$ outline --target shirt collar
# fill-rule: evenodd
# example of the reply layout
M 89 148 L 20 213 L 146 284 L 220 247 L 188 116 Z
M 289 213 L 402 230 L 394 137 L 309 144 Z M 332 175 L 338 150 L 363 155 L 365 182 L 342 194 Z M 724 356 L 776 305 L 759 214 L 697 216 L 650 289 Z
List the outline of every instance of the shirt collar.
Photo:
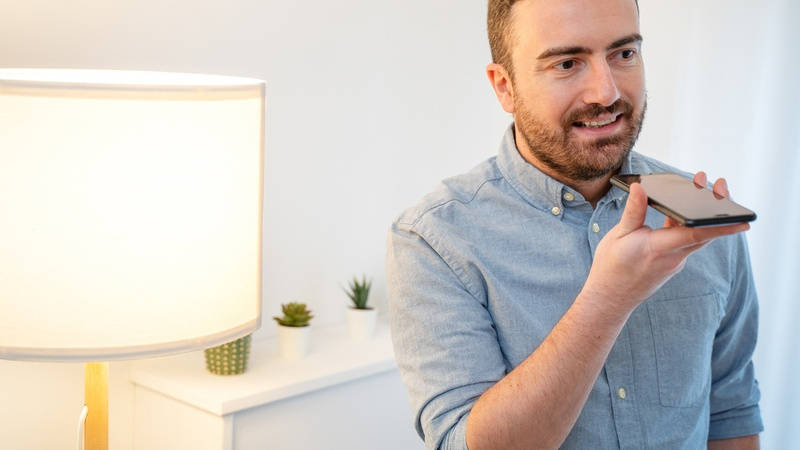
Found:
M 502 139 L 497 160 L 499 169 L 511 186 L 533 206 L 546 211 L 551 211 L 556 207 L 561 209 L 578 204 L 582 204 L 584 200 L 580 193 L 545 174 L 522 158 L 518 150 L 515 140 L 514 124 L 512 123 L 507 129 Z M 620 173 L 640 173 L 641 166 L 635 153 L 631 152 L 623 162 Z M 600 202 L 614 201 L 618 207 L 627 198 L 627 193 L 613 185 Z

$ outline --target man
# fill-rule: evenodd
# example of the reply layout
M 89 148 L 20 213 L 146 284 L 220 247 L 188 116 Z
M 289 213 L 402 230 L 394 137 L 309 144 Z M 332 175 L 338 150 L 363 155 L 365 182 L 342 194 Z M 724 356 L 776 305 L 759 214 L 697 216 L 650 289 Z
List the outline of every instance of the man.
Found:
M 430 448 L 456 449 L 611 448 L 696 448 L 755 449 L 762 426 L 758 404 L 759 393 L 751 359 L 757 332 L 757 304 L 744 236 L 747 224 L 693 229 L 682 227 L 647 206 L 645 192 L 635 183 L 629 195 L 608 183 L 614 173 L 676 172 L 672 167 L 630 151 L 640 130 L 646 106 L 638 6 L 634 0 L 489 0 L 489 36 L 494 61 L 486 70 L 501 107 L 515 118 L 502 141 L 499 154 L 464 175 L 451 178 L 396 220 L 389 235 L 387 268 L 393 337 L 398 364 L 417 414 L 415 427 Z M 719 195 L 729 195 L 722 178 L 712 186 Z M 705 173 L 695 175 L 695 184 L 706 185 Z

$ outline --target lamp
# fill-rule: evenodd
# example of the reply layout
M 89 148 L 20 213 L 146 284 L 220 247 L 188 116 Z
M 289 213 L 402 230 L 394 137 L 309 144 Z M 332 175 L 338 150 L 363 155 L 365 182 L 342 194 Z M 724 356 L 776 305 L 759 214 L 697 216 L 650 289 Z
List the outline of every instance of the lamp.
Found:
M 86 448 L 107 450 L 107 361 L 160 356 L 215 346 L 252 333 L 261 325 L 261 212 L 263 181 L 264 86 L 261 80 L 205 75 L 144 72 L 29 69 L 0 69 L 0 320 L 0 358 L 36 361 L 86 362 Z

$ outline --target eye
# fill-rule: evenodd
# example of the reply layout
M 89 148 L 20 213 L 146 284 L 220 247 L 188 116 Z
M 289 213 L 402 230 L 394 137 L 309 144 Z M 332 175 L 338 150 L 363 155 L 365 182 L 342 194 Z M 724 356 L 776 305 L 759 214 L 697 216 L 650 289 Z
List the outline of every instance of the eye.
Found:
M 574 68 L 576 64 L 576 60 L 566 60 L 554 66 L 557 70 L 564 71 L 568 71 Z
M 633 60 L 638 52 L 634 49 L 625 49 L 618 52 L 617 52 L 616 56 L 623 60 L 628 61 Z

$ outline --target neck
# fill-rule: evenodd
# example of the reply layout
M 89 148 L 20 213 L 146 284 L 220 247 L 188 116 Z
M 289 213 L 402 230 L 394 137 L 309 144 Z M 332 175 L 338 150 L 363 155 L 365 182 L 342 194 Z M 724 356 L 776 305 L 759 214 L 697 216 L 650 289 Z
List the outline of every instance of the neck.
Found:
M 525 161 L 529 163 L 546 175 L 574 189 L 582 195 L 594 208 L 602 197 L 608 192 L 611 186 L 609 180 L 613 174 L 609 173 L 598 178 L 590 180 L 575 180 L 564 175 L 545 164 L 536 157 L 527 145 L 525 139 L 520 135 L 518 130 L 515 130 L 515 139 L 519 153 Z

